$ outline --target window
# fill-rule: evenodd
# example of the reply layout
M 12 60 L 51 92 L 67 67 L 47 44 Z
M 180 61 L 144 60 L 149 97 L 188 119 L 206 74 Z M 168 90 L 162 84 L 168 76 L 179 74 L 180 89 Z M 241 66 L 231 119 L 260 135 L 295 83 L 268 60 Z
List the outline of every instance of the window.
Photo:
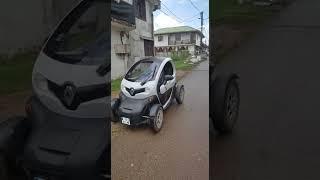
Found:
M 163 41 L 163 36 L 158 36 L 158 41 L 160 41 L 158 42 Z
M 177 34 L 175 34 L 175 40 L 177 41 L 181 41 L 181 34 L 179 33 Z
M 167 62 L 164 67 L 164 71 L 165 75 L 173 75 L 173 67 L 171 63 L 172 62 Z
M 134 0 L 135 9 L 135 13 L 136 17 L 142 20 L 146 21 L 146 9 L 145 0 Z
M 106 12 L 105 11 L 105 2 L 96 0 L 97 1 L 91 1 L 85 2 L 67 16 L 59 26 L 44 48 L 44 52 L 55 60 L 71 64 L 88 65 L 98 65 L 102 64 L 106 61 L 107 55 L 107 51 L 105 51 L 108 47 L 107 33 L 107 29 L 105 23 Z
M 154 54 L 154 50 L 153 52 L 154 48 L 154 42 L 150 40 L 144 40 L 144 46 L 145 56 L 153 56 Z

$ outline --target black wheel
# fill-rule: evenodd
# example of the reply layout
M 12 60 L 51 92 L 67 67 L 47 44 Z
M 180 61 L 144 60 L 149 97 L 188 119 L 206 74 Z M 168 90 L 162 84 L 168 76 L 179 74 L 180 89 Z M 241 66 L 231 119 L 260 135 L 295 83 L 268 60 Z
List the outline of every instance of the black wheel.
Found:
M 234 78 L 229 79 L 217 78 L 214 84 L 213 101 L 213 117 L 214 127 L 218 132 L 223 133 L 230 133 L 232 130 L 238 118 L 239 109 L 240 101 L 240 93 L 238 84 L 236 79 Z
M 117 111 L 118 113 L 118 108 L 120 104 L 120 99 L 116 98 L 112 100 L 111 103 L 111 121 L 114 122 L 118 122 L 119 120 L 118 114 Z
M 185 92 L 184 87 L 183 85 L 177 85 L 175 95 L 176 100 L 178 104 L 182 104 L 184 99 Z
M 8 167 L 7 160 L 4 155 L 0 153 L 0 179 L 3 180 L 9 180 L 8 171 Z
M 151 107 L 150 112 L 150 117 L 152 118 L 151 122 L 151 126 L 156 133 L 160 131 L 162 127 L 163 123 L 163 110 L 162 106 L 158 104 L 155 104 Z

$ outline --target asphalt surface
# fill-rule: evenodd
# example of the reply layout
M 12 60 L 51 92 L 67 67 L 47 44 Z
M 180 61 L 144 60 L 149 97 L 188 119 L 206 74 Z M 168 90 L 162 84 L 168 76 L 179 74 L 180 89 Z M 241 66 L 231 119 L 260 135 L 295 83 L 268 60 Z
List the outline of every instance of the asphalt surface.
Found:
M 320 99 L 320 45 L 320 0 L 297 0 L 289 7 L 265 24 L 254 37 L 224 59 L 225 64 L 219 65 L 217 70 L 221 72 L 226 71 L 239 73 L 240 79 L 241 102 L 239 119 L 234 133 L 228 136 L 217 136 L 209 138 L 216 141 L 210 145 L 210 160 L 213 164 L 209 169 L 214 172 L 212 179 L 217 180 L 223 179 L 228 180 L 282 180 L 286 179 L 295 180 L 307 179 L 312 180 L 320 180 L 320 145 L 319 141 L 320 133 L 320 119 L 319 115 Z
M 112 179 L 137 179 L 142 180 L 155 179 L 180 179 L 197 180 L 209 178 L 209 126 L 208 122 L 209 106 L 209 102 L 208 98 L 209 92 L 208 84 L 209 78 L 208 69 L 208 61 L 204 61 L 190 73 L 181 80 L 185 87 L 185 98 L 183 104 L 179 105 L 175 102 L 164 112 L 164 123 L 160 132 L 156 134 L 149 127 L 135 128 L 126 128 L 119 123 L 112 125 L 112 129 L 122 127 L 124 132 L 119 135 L 112 137 Z

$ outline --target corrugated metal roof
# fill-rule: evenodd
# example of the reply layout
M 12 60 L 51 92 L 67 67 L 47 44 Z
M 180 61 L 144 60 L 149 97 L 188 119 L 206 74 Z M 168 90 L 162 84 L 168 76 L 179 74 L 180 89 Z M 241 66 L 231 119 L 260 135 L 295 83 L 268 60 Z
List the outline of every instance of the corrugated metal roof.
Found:
M 201 33 L 202 32 L 198 30 L 189 26 L 177 26 L 179 27 L 175 27 L 163 28 L 159 29 L 154 32 L 154 35 L 167 34 L 173 33 L 186 32 L 199 32 L 197 33 L 204 35 Z

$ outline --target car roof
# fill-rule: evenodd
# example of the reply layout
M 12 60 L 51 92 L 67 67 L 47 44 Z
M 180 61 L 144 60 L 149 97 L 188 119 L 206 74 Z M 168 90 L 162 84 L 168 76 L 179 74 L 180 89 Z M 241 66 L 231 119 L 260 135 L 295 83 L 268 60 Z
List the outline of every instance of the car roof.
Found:
M 166 57 L 148 57 L 139 61 L 151 61 L 155 63 L 160 64 L 164 61 L 167 60 L 172 60 L 170 58 Z

